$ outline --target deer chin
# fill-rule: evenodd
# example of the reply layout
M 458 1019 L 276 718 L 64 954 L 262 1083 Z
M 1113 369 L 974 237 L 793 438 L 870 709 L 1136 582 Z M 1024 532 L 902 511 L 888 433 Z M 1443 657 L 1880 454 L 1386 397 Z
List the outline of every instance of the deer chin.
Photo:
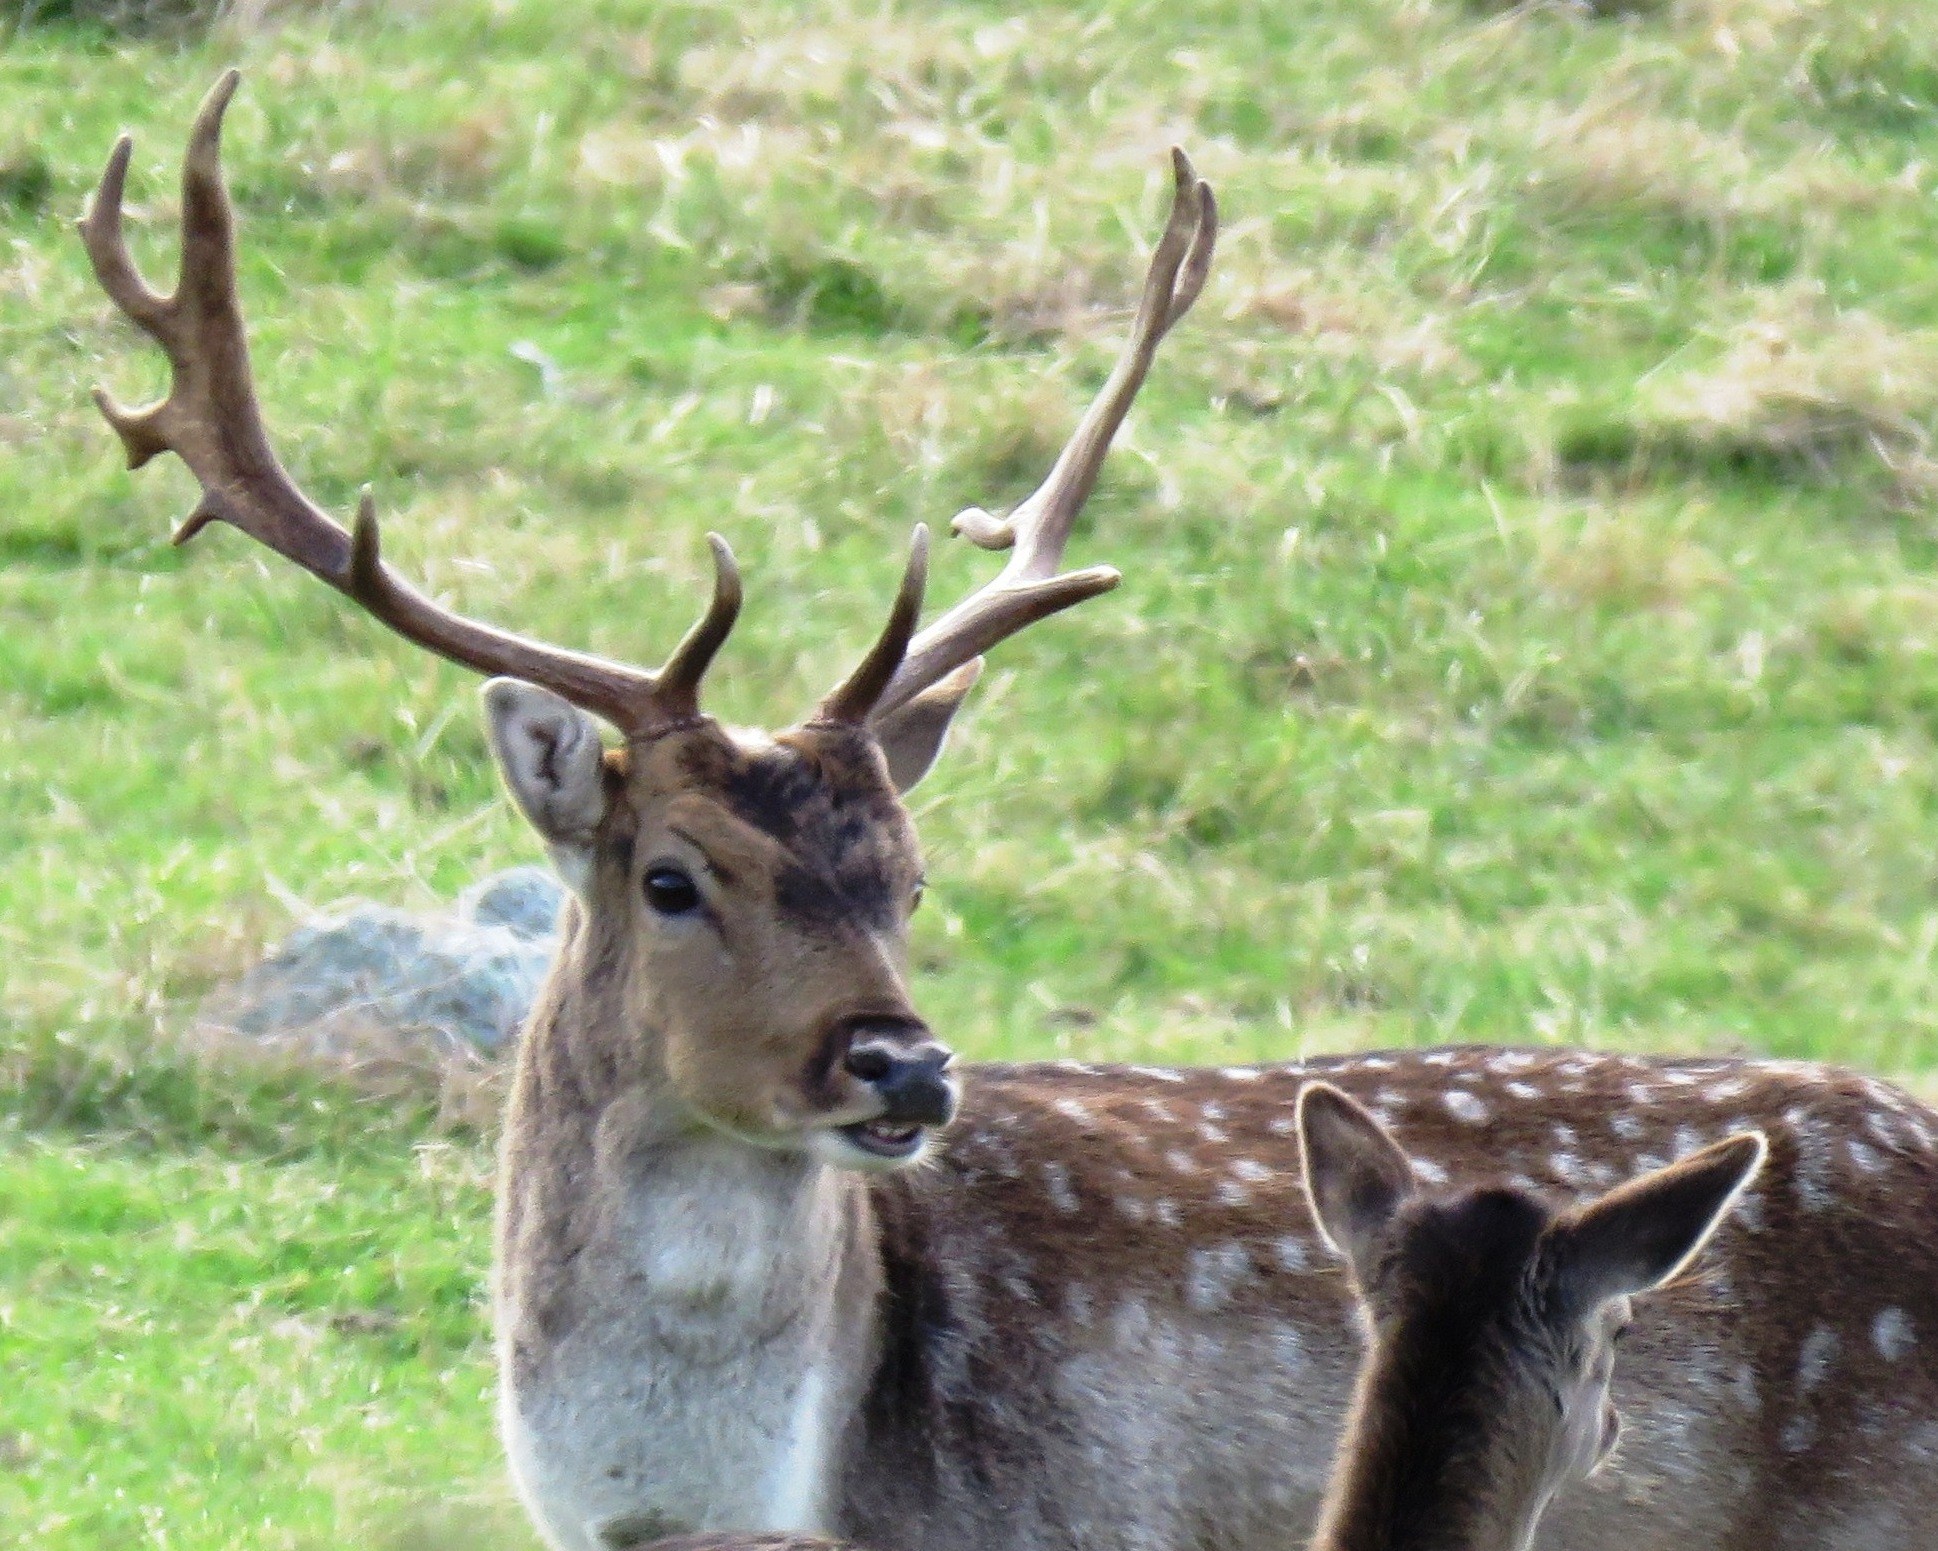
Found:
M 883 1173 L 915 1165 L 928 1153 L 935 1128 L 918 1124 L 879 1119 L 818 1128 L 809 1134 L 809 1151 L 827 1165 L 856 1172 Z

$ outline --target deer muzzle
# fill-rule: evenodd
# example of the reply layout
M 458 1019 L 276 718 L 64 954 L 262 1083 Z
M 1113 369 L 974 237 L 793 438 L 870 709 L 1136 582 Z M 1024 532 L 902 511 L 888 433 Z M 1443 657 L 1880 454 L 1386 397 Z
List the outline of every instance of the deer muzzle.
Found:
M 884 1158 L 912 1154 L 921 1146 L 923 1129 L 945 1126 L 953 1119 L 958 1099 L 958 1084 L 949 1071 L 954 1059 L 952 1050 L 931 1038 L 925 1026 L 911 1020 L 868 1020 L 855 1029 L 842 1063 L 849 1074 L 864 1084 L 881 1103 L 881 1114 L 868 1121 L 842 1128 L 847 1138 L 864 1151 Z

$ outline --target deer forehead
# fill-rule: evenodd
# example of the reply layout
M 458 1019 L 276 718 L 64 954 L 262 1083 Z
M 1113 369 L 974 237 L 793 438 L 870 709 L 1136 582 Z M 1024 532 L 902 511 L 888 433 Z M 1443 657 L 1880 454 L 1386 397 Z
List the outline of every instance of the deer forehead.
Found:
M 677 830 L 724 870 L 750 869 L 771 880 L 773 898 L 783 915 L 806 927 L 846 921 L 875 926 L 890 925 L 920 870 L 919 852 L 908 813 L 890 784 L 879 752 L 865 734 L 840 728 L 813 728 L 774 736 L 704 725 L 645 745 L 631 765 L 626 785 L 636 810 Z

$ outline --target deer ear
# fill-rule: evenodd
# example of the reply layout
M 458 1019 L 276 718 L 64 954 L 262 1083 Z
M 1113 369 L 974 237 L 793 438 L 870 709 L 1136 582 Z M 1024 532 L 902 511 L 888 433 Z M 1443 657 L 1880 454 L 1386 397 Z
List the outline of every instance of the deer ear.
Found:
M 544 840 L 564 881 L 581 895 L 589 879 L 593 839 L 606 810 L 602 741 L 593 718 L 551 691 L 517 680 L 501 678 L 489 681 L 482 690 L 490 741 L 497 762 L 515 802 Z
M 1675 1163 L 1624 1184 L 1560 1220 L 1551 1230 L 1561 1290 L 1568 1306 L 1583 1315 L 1608 1300 L 1650 1291 L 1675 1278 L 1695 1257 L 1762 1166 L 1768 1145 L 1760 1132 L 1747 1132 L 1711 1145 Z
M 977 658 L 955 670 L 917 696 L 872 723 L 872 731 L 887 760 L 891 777 L 898 792 L 907 793 L 925 776 L 939 757 L 954 715 L 982 673 L 982 658 Z
M 1306 1189 L 1315 1219 L 1325 1239 L 1347 1260 L 1357 1281 L 1364 1287 L 1371 1269 L 1375 1247 L 1381 1231 L 1416 1187 L 1410 1161 L 1376 1119 L 1342 1091 L 1322 1082 L 1304 1087 L 1298 1101 L 1299 1137 Z

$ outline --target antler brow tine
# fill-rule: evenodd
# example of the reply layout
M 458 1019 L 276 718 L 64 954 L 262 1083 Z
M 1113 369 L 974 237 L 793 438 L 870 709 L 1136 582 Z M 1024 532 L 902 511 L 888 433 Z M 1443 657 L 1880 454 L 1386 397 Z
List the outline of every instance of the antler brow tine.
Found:
M 1093 489 L 1109 446 L 1144 381 L 1164 335 L 1190 310 L 1206 283 L 1215 248 L 1218 222 L 1215 196 L 1181 149 L 1173 148 L 1174 196 L 1167 226 L 1151 260 L 1131 334 L 1108 380 L 1086 411 L 1043 484 L 1004 520 L 974 507 L 956 516 L 952 529 L 980 547 L 1013 551 L 1000 574 L 917 635 L 871 711 L 875 719 L 887 715 L 1000 641 L 1061 610 L 1115 588 L 1121 577 L 1113 567 L 1100 566 L 1064 573 L 1057 569 L 1076 518 Z
M 236 284 L 233 211 L 220 170 L 220 138 L 224 116 L 240 82 L 233 69 L 219 79 L 198 110 L 183 161 L 180 279 L 173 293 L 164 297 L 147 285 L 127 248 L 122 208 L 133 143 L 124 135 L 117 141 L 79 228 L 98 281 L 115 305 L 166 352 L 171 365 L 171 388 L 160 401 L 138 409 L 126 409 L 97 387 L 95 401 L 124 444 L 131 469 L 168 450 L 180 456 L 202 486 L 202 499 L 174 536 L 184 543 L 214 520 L 227 522 L 351 598 L 397 634 L 464 667 L 538 683 L 635 737 L 697 715 L 698 681 L 733 624 L 741 600 L 738 573 L 723 542 L 713 537 L 716 578 L 712 604 L 660 674 L 544 644 L 466 619 L 442 607 L 397 577 L 383 562 L 373 497 L 364 489 L 353 531 L 348 533 L 304 494 L 280 465 L 260 415 Z

